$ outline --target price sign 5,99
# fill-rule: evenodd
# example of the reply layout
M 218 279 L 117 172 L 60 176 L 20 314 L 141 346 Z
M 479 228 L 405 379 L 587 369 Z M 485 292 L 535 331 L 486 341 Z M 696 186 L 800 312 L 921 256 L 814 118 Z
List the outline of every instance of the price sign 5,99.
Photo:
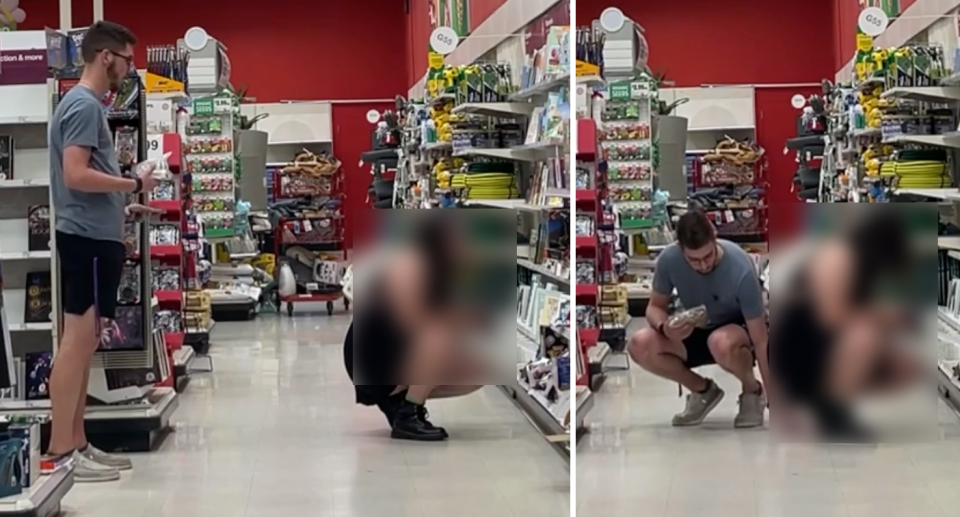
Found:
M 156 161 L 162 158 L 164 152 L 163 139 L 163 135 L 149 135 L 147 138 L 147 159 Z

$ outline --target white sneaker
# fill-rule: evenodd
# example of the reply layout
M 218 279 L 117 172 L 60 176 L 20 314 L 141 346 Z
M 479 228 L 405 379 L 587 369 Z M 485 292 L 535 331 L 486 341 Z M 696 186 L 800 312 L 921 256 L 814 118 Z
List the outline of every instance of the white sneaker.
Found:
M 740 395 L 739 402 L 739 409 L 734 421 L 735 428 L 750 428 L 763 426 L 765 418 L 765 401 L 762 392 L 760 393 L 744 393 Z
M 101 465 L 113 468 L 121 471 L 133 469 L 132 461 L 128 458 L 116 455 L 110 454 L 98 449 L 90 444 L 80 453 L 85 457 Z
M 120 472 L 116 469 L 108 466 L 102 465 L 90 459 L 79 452 L 74 452 L 74 463 L 73 474 L 75 482 L 100 482 L 115 481 L 120 479 Z

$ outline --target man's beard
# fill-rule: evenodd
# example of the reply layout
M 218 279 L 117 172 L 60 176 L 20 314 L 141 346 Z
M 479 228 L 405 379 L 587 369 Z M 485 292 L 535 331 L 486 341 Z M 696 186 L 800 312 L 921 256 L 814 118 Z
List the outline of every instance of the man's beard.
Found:
M 118 74 L 116 70 L 111 66 L 107 71 L 108 78 L 109 82 L 110 92 L 117 93 L 120 89 L 123 83 L 123 77 Z

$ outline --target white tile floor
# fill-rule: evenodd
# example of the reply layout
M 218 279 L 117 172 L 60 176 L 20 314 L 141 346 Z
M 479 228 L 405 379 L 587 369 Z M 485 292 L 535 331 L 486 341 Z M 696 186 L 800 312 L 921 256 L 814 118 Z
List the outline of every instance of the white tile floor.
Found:
M 588 418 L 593 432 L 579 442 L 577 450 L 577 517 L 833 517 L 960 517 L 960 420 L 941 404 L 939 441 L 909 445 L 883 445 L 879 447 L 774 445 L 767 430 L 734 430 L 731 423 L 736 410 L 737 382 L 721 372 L 707 371 L 725 390 L 728 396 L 700 428 L 677 429 L 670 426 L 670 417 L 681 409 L 682 403 L 674 386 L 634 367 L 628 372 L 612 373 L 596 398 L 596 405 Z
M 282 515 L 325 517 L 556 517 L 569 515 L 569 469 L 498 389 L 492 386 L 466 398 L 430 403 L 432 418 L 452 434 L 450 441 L 438 444 L 392 442 L 380 412 L 353 404 L 353 389 L 344 371 L 341 347 L 349 317 L 299 314 L 292 318 L 264 315 L 256 322 L 220 323 L 214 331 L 215 374 L 197 374 L 185 392 L 175 417 L 176 429 L 158 452 L 134 455 L 135 469 L 116 484 L 77 485 L 63 502 L 68 515 L 82 517 L 262 517 Z

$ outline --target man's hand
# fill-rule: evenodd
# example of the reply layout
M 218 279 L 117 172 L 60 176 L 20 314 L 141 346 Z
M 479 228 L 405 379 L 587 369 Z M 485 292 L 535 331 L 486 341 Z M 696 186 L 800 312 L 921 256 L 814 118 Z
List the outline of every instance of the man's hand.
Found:
M 154 178 L 153 174 L 156 168 L 156 163 L 152 161 L 141 163 L 137 168 L 137 172 L 142 184 L 142 191 L 148 193 L 153 191 L 159 182 Z
M 688 323 L 685 324 L 673 325 L 669 323 L 665 323 L 663 327 L 663 332 L 666 337 L 672 341 L 678 342 L 682 341 L 690 336 L 694 330 L 694 326 Z
M 125 215 L 129 218 L 137 220 L 149 219 L 153 216 L 158 215 L 163 213 L 163 210 L 139 204 L 130 204 L 125 207 Z

